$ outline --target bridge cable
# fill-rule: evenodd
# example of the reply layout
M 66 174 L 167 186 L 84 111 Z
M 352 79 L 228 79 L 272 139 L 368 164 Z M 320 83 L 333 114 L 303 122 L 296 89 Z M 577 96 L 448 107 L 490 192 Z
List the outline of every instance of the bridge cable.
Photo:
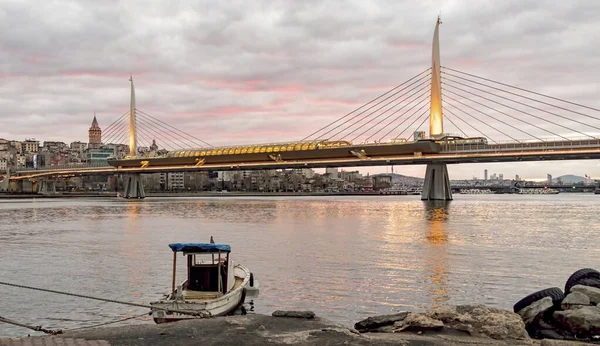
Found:
M 148 135 L 145 130 L 143 130 L 141 126 L 138 125 L 140 124 L 136 124 L 137 136 L 137 140 L 138 148 L 140 143 L 141 145 L 141 146 L 149 148 L 151 146 L 147 144 L 152 142 L 148 140 L 149 139 L 144 136 Z
M 171 141 L 167 141 L 163 138 L 157 137 L 155 133 L 146 127 L 147 126 L 145 123 L 142 125 L 141 121 L 138 127 L 141 130 L 143 130 L 143 132 L 154 140 L 156 140 L 156 138 L 160 138 L 162 140 L 161 145 L 163 146 L 167 146 L 172 150 L 177 150 L 177 145 L 173 146 Z M 171 144 L 168 143 L 171 142 Z
M 400 84 L 383 94 L 373 99 L 352 111 L 330 123 L 321 128 L 302 139 L 301 141 L 304 141 L 313 136 L 332 125 L 353 114 L 363 108 L 374 102 L 397 89 L 413 80 L 413 79 L 418 78 L 423 74 L 427 72 L 430 72 L 431 68 L 429 68 Z
M 487 81 L 499 84 L 505 86 L 537 95 L 562 102 L 570 104 L 595 111 L 600 112 L 600 109 L 584 105 L 566 100 L 550 96 L 518 87 L 496 81 L 471 74 L 450 68 L 442 66 L 440 67 L 443 69 L 449 70 L 460 73 Z M 595 119 L 600 121 L 600 119 L 571 110 L 563 108 L 565 110 L 578 114 L 590 117 Z M 560 106 L 549 104 L 542 101 L 531 99 L 531 100 L 553 106 L 558 108 L 562 108 Z M 505 92 L 510 93 L 510 92 L 501 89 L 497 89 Z M 526 98 L 525 96 L 514 94 L 515 95 Z
M 457 102 L 464 106 L 481 114 L 491 118 L 518 131 L 521 132 L 542 142 L 544 142 L 543 140 L 524 131 L 499 119 L 493 116 L 483 112 L 473 107 L 468 105 L 461 101 L 455 99 L 447 95 L 446 96 L 446 97 L 455 102 Z M 454 95 L 461 97 L 464 99 L 471 101 L 470 99 L 463 96 L 459 94 L 457 94 L 447 89 L 444 89 Z M 512 139 L 520 143 L 522 143 L 521 142 L 509 136 Z
M 128 115 L 129 111 L 127 111 L 122 115 L 116 118 L 116 120 L 114 121 L 104 129 L 101 131 L 109 131 L 109 130 L 113 125 L 119 121 L 121 121 Z
M 176 132 L 169 128 L 165 128 L 156 118 L 150 116 L 145 113 L 140 111 L 139 113 L 141 118 L 149 123 L 154 124 L 160 128 L 164 131 L 164 135 L 175 139 L 175 141 L 179 141 L 180 143 L 177 147 L 183 148 L 187 145 L 185 142 L 189 143 L 194 147 L 204 147 L 204 145 L 192 140 L 188 137 L 180 135 L 181 133 Z M 180 131 L 176 127 L 175 130 Z M 207 143 L 205 142 L 200 140 L 202 143 Z M 175 135 L 171 135 L 171 133 Z M 196 139 L 194 140 L 198 140 L 200 139 Z
M 411 128 L 413 124 L 420 119 L 425 116 L 425 117 L 422 123 L 418 126 L 416 130 L 421 127 L 428 118 L 427 116 L 428 112 L 428 110 L 427 110 L 424 112 L 419 116 L 414 119 L 412 123 L 408 126 L 399 134 L 395 138 L 402 136 L 402 134 Z
M 502 103 L 496 101 L 463 89 L 458 87 L 454 85 L 443 82 L 446 85 L 466 93 L 500 105 L 516 111 L 523 114 L 529 115 L 540 120 L 556 125 L 562 128 L 570 130 L 581 134 L 587 136 L 586 134 L 559 124 L 553 122 L 532 114 L 523 111 Z M 570 139 L 546 129 L 526 121 L 510 115 L 509 114 L 479 102 L 472 99 L 469 100 L 474 103 L 486 108 L 490 109 L 514 119 L 522 122 L 528 125 L 539 129 L 543 131 L 559 137 L 564 139 L 570 142 Z M 475 89 L 479 91 L 484 92 L 486 91 L 475 88 Z M 449 78 L 445 80 L 455 82 Z M 498 95 L 490 94 L 496 96 Z
M 210 147 L 213 147 L 213 145 L 206 142 L 201 139 L 200 139 L 181 130 L 169 124 L 162 121 L 143 111 L 136 108 L 136 112 L 137 111 L 147 116 L 164 125 L 176 130 L 189 137 L 196 140 L 201 142 Z
M 427 101 L 429 97 L 424 97 L 421 101 L 414 105 L 402 115 L 391 121 L 385 126 L 381 129 L 386 128 L 386 130 L 389 126 L 402 117 L 407 113 L 416 108 L 414 107 L 421 106 L 415 110 L 412 114 L 403 120 L 394 127 L 387 132 L 378 140 L 379 142 L 390 135 L 395 130 L 422 110 L 427 108 L 428 104 L 429 103 L 425 101 Z M 372 136 L 368 138 L 370 139 Z
M 472 128 L 476 131 L 482 134 L 483 137 L 488 139 L 495 143 L 495 145 L 499 143 L 492 138 L 492 137 L 487 135 L 482 131 L 475 127 L 471 123 L 466 121 L 446 107 L 444 105 L 443 109 L 451 114 Z M 467 112 L 454 105 L 447 102 L 447 101 L 443 101 L 447 104 L 469 116 L 473 119 L 478 121 L 484 124 L 501 133 L 510 138 L 512 138 L 499 130 L 471 115 Z
M 468 138 L 469 136 L 458 126 L 452 121 L 452 119 L 445 114 L 443 114 L 443 118 L 448 120 L 454 127 L 458 129 L 458 131 L 462 133 L 464 136 Z
M 365 139 L 365 141 L 367 141 L 377 134 L 386 129 L 393 123 L 401 118 L 417 106 L 421 104 L 422 102 L 427 100 L 429 97 L 427 90 L 426 92 L 420 95 L 414 100 L 406 104 L 408 105 L 413 102 L 417 100 L 417 103 L 395 118 L 393 119 L 385 125 Z M 387 118 L 382 120 L 382 121 L 387 119 Z M 426 97 L 421 97 L 424 96 Z M 376 124 L 377 125 L 380 123 Z
M 109 143 L 115 139 L 122 136 L 122 134 L 127 133 L 126 128 L 126 123 L 125 125 L 124 123 L 120 125 L 119 128 L 114 131 L 108 135 L 104 136 L 103 137 L 102 142 L 107 143 Z
M 546 113 L 568 120 L 578 123 L 587 127 L 591 127 L 595 129 L 600 130 L 600 128 L 596 127 L 592 125 L 588 124 L 551 112 L 517 101 L 504 97 L 500 95 L 493 94 L 481 89 L 461 83 L 452 79 L 445 78 L 445 79 L 461 85 L 462 85 L 484 92 L 502 99 L 506 100 Z M 553 122 L 549 120 L 539 117 L 527 112 L 523 111 L 502 103 L 492 100 L 487 99 L 480 95 L 474 94 L 475 95 L 508 108 L 519 112 L 525 114 L 532 116 L 547 122 L 558 126 L 594 139 L 597 139 L 595 137 L 559 124 Z M 461 90 L 463 90 L 459 88 L 453 85 L 454 88 Z M 550 131 L 544 130 L 548 133 Z M 566 138 L 559 135 L 559 137 Z
M 408 104 L 412 103 L 413 100 L 409 101 L 408 100 L 418 93 L 430 87 L 430 82 L 429 84 L 426 79 L 425 82 L 413 88 L 407 92 L 384 105 L 372 112 L 363 117 L 356 122 L 340 132 L 342 132 L 352 127 L 354 124 L 359 123 L 381 109 L 396 101 L 400 98 L 416 89 L 411 95 L 406 97 L 405 99 L 401 100 L 367 122 L 366 123 L 373 121 L 377 119 L 399 105 L 408 101 Z M 353 130 L 349 133 L 345 134 L 344 138 L 352 134 L 362 128 L 359 126 Z M 404 108 L 403 105 L 400 109 Z M 331 136 L 335 138 L 335 135 Z M 398 111 L 391 113 L 393 114 Z M 422 87 L 419 89 L 417 88 Z
M 351 142 L 364 135 L 368 132 L 380 125 L 380 124 L 408 106 L 415 101 L 419 101 L 423 96 L 427 94 L 427 90 L 424 89 L 429 88 L 430 84 L 429 82 L 425 87 L 412 94 L 409 98 L 413 96 L 418 92 L 425 90 L 425 91 L 418 96 L 408 102 L 403 101 L 394 106 L 394 107 L 400 104 L 404 103 L 401 107 L 397 109 L 370 127 L 365 130 L 361 133 L 349 141 Z M 367 140 L 382 130 L 382 128 L 370 136 L 365 140 Z M 403 115 L 402 114 L 396 118 L 396 120 Z M 386 111 L 386 112 L 392 109 L 392 107 Z M 377 119 L 379 116 L 373 119 L 373 120 Z M 384 112 L 382 115 L 386 113 Z
M 166 128 L 156 121 L 149 117 L 139 112 L 140 116 L 140 120 L 144 120 L 143 124 L 148 127 L 152 128 L 154 135 L 158 138 L 163 142 L 170 141 L 175 149 L 176 150 L 183 148 L 187 146 L 197 147 L 202 145 L 197 142 L 195 142 L 184 136 L 168 128 Z
M 153 130 L 157 132 L 154 133 L 161 133 L 160 130 L 163 130 L 162 134 L 157 136 L 163 141 L 171 141 L 171 142 L 175 148 L 174 150 L 182 149 L 190 144 L 194 147 L 203 147 L 199 143 L 191 141 L 191 140 L 185 137 L 181 136 L 177 133 L 167 128 L 166 129 L 157 122 L 152 119 L 140 114 L 140 119 L 145 121 L 144 124 L 149 127 L 153 127 Z M 158 127 L 158 130 L 155 129 Z M 173 133 L 174 135 L 170 134 Z
M 334 134 L 329 136 L 329 138 L 333 138 L 339 134 L 342 133 L 376 112 L 401 98 L 402 97 L 425 84 L 427 82 L 429 75 L 425 75 L 425 76 L 406 87 L 391 95 L 383 100 L 363 111 L 348 119 L 341 124 L 334 128 L 333 128 L 316 138 L 318 139 L 326 135 L 332 131 L 337 130 L 349 122 L 361 115 L 391 98 L 400 93 L 402 94 L 391 101 L 390 101 L 377 109 L 369 113 L 365 116 L 360 119 L 355 121 L 349 125 L 338 131 Z M 410 89 L 403 93 L 402 92 L 406 90 L 406 89 Z M 416 86 L 412 86 L 416 84 Z M 401 103 L 401 101 L 397 103 Z M 392 108 L 396 106 L 390 107 Z
M 157 136 L 159 138 L 163 141 L 171 141 L 176 148 L 180 149 L 190 144 L 194 147 L 201 146 L 199 143 L 191 141 L 191 140 L 185 137 L 181 136 L 177 133 L 167 128 L 164 128 L 161 124 L 146 116 L 140 113 L 140 120 L 144 120 L 143 124 L 149 127 L 152 127 L 154 132 L 159 134 L 161 130 L 163 131 L 161 135 Z M 170 134 L 174 132 L 174 135 Z M 158 127 L 158 130 L 155 128 Z M 180 143 L 178 144 L 174 144 L 175 143 Z
M 122 144 L 129 145 L 128 141 L 127 140 L 128 136 L 128 132 L 127 131 L 123 131 L 123 133 L 119 136 L 114 139 L 115 144 Z
M 375 110 L 359 119 L 355 121 L 341 130 L 338 131 L 334 134 L 329 136 L 330 138 L 334 138 L 341 133 L 342 133 L 381 109 L 403 97 L 414 90 L 420 88 L 425 83 L 423 83 L 429 75 L 425 75 L 421 80 L 417 80 L 408 86 L 404 88 L 395 94 L 392 95 L 362 112 L 357 114 L 343 123 L 342 126 L 348 122 L 356 118 L 376 106 L 408 88 L 411 88 L 406 92 L 404 93 Z M 332 131 L 339 129 L 337 128 L 333 128 L 316 138 L 318 139 L 326 135 Z M 414 83 L 421 83 L 416 86 L 413 87 Z M 350 132 L 353 133 L 354 131 Z
M 120 131 L 125 124 L 125 118 L 121 118 L 114 122 L 111 126 L 111 127 L 104 130 L 102 130 L 102 136 L 106 138 L 108 138 L 117 131 Z

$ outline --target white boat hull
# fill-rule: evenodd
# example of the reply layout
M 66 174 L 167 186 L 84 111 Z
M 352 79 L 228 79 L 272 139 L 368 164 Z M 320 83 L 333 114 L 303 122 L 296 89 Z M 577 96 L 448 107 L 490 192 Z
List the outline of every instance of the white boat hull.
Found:
M 167 311 L 155 308 L 182 310 L 193 312 L 208 312 L 212 316 L 220 316 L 227 315 L 239 306 L 244 303 L 247 288 L 250 287 L 250 271 L 245 267 L 237 264 L 234 268 L 234 275 L 237 281 L 241 279 L 241 283 L 225 294 L 219 297 L 212 299 L 186 299 L 182 298 L 176 299 L 170 296 L 165 299 L 149 303 L 152 307 L 151 312 L 154 320 L 157 324 L 197 318 L 191 315 Z

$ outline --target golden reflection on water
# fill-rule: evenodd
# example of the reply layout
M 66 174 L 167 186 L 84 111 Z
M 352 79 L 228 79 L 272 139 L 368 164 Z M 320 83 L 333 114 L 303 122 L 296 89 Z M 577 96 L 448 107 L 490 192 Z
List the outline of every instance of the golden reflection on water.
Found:
M 448 300 L 448 280 L 447 263 L 448 237 L 446 228 L 450 201 L 425 201 L 424 205 L 428 227 L 428 231 L 426 236 L 428 247 L 426 250 L 425 262 L 427 271 L 426 277 L 432 282 L 428 288 L 428 292 L 432 299 L 431 307 L 435 309 L 444 305 Z
M 133 265 L 128 265 L 129 275 L 127 276 L 130 287 L 136 290 L 130 293 L 136 297 L 141 296 L 141 293 L 137 288 L 141 287 L 143 280 L 142 276 L 144 272 L 140 267 L 146 262 L 143 256 L 144 256 L 142 247 L 145 242 L 140 240 L 140 208 L 140 202 L 136 201 L 128 201 L 125 214 L 128 215 L 125 222 L 124 241 L 122 242 L 124 253 L 127 259 Z

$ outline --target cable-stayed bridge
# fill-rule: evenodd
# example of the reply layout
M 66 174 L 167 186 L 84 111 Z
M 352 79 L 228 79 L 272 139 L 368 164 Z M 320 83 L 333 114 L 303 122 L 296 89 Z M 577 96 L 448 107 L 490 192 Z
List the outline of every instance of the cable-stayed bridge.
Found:
M 427 164 L 427 170 L 422 199 L 452 199 L 446 164 L 464 163 L 591 159 L 600 159 L 600 109 L 591 107 L 517 87 L 448 67 L 441 66 L 439 52 L 439 19 L 434 34 L 432 54 L 432 66 L 367 103 L 316 130 L 301 140 L 282 143 L 239 145 L 216 147 L 151 115 L 136 107 L 134 86 L 131 80 L 131 109 L 104 129 L 103 142 L 121 144 L 121 148 L 129 148 L 129 154 L 121 159 L 109 159 L 109 165 L 95 166 L 71 166 L 13 172 L 9 179 L 15 183 L 25 180 L 39 179 L 41 191 L 50 188 L 52 179 L 77 175 L 122 174 L 126 182 L 125 197 L 137 198 L 145 196 L 138 174 L 159 172 L 341 167 Z M 162 148 L 158 149 L 153 139 L 157 139 Z M 140 152 L 141 147 L 154 149 Z

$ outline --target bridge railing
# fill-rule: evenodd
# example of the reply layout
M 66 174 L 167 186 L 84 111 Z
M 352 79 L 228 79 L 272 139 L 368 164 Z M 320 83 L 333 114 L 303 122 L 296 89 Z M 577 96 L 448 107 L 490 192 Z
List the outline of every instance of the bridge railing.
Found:
M 75 164 L 54 165 L 50 166 L 44 166 L 21 168 L 14 170 L 14 172 L 24 172 L 45 171 L 55 170 L 78 169 L 84 169 L 105 168 L 112 167 L 106 163 L 88 164 L 79 164 L 73 163 Z
M 548 151 L 590 148 L 595 148 L 600 149 L 600 138 L 574 138 L 567 140 L 550 140 L 541 142 L 525 141 L 520 142 L 508 141 L 496 141 L 496 143 L 490 143 L 486 144 L 480 143 L 474 143 L 470 144 L 462 143 L 452 143 L 442 144 L 442 152 L 480 153 L 497 153 L 509 151 Z

